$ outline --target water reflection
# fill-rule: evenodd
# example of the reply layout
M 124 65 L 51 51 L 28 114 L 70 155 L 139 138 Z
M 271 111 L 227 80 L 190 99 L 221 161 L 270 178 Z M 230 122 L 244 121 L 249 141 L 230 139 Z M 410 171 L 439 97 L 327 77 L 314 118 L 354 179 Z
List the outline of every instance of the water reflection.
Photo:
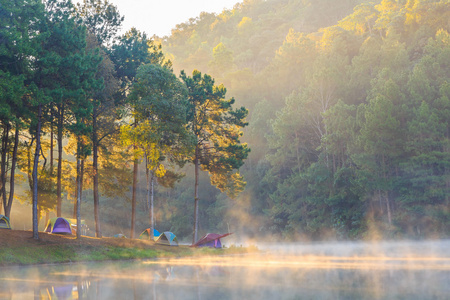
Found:
M 267 247 L 265 254 L 224 257 L 141 261 L 127 262 L 79 264 L 29 267 L 0 268 L 0 299 L 448 299 L 450 292 L 450 255 L 448 251 L 448 242 L 443 242 L 431 251 L 426 251 L 430 244 L 414 244 L 413 247 L 404 248 L 405 244 L 391 245 L 348 245 L 339 249 L 343 245 L 307 245 L 278 249 Z
M 86 280 L 82 281 L 78 281 L 77 283 L 73 283 L 64 285 L 58 285 L 42 288 L 34 289 L 39 292 L 36 294 L 35 292 L 34 299 L 64 299 L 62 300 L 71 299 L 83 299 L 83 297 L 87 292 L 90 282 Z
M 55 266 L 51 267 L 45 266 L 40 267 L 0 268 L 0 299 L 84 299 L 83 295 L 87 293 L 90 283 L 86 278 L 75 276 L 60 277 L 52 274 L 53 270 L 58 270 L 62 268 L 66 268 L 69 266 Z

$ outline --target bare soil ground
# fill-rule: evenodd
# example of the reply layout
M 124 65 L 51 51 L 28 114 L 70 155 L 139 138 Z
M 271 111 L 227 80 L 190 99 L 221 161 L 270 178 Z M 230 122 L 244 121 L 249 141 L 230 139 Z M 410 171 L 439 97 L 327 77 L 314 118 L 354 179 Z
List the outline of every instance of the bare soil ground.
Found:
M 79 239 L 78 239 L 73 235 L 51 234 L 42 232 L 39 232 L 39 239 L 37 240 L 33 238 L 33 231 L 28 231 L 18 230 L 0 229 L 0 248 L 38 247 L 43 246 L 50 246 L 73 244 L 79 244 L 88 245 L 96 247 L 107 246 L 112 246 L 126 248 L 145 248 L 174 253 L 185 251 L 190 247 L 186 246 L 180 246 L 176 247 L 157 244 L 152 241 L 123 238 L 110 238 L 112 237 L 99 238 L 83 236 Z

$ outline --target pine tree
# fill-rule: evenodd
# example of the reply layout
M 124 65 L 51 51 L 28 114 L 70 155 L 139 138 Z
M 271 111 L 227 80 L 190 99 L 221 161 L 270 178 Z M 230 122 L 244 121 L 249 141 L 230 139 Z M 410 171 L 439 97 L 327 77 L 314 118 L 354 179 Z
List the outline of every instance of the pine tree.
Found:
M 212 77 L 206 74 L 202 76 L 201 72 L 194 70 L 191 78 L 182 71 L 181 76 L 188 90 L 188 129 L 195 137 L 195 149 L 189 161 L 194 164 L 195 171 L 193 244 L 197 241 L 198 225 L 198 189 L 199 169 L 208 171 L 211 177 L 211 183 L 220 190 L 227 193 L 230 197 L 234 197 L 244 189 L 245 183 L 242 176 L 234 170 L 240 169 L 250 150 L 246 144 L 241 144 L 240 139 L 243 134 L 241 129 L 249 124 L 245 121 L 248 111 L 243 107 L 233 110 L 234 98 L 225 100 L 226 88 L 222 85 L 216 86 Z

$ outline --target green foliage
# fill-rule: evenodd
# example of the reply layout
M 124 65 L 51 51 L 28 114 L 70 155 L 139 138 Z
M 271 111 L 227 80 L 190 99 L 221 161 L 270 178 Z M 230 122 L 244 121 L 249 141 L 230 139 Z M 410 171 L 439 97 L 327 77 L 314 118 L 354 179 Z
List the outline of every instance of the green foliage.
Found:
M 269 233 L 285 239 L 322 238 L 356 239 L 382 233 L 386 237 L 404 236 L 414 238 L 448 236 L 449 223 L 450 117 L 450 49 L 448 0 L 381 1 L 347 0 L 244 1 L 218 15 L 206 13 L 177 26 L 169 37 L 154 41 L 134 28 L 112 43 L 121 18 L 116 9 L 107 2 L 88 0 L 76 8 L 63 1 L 46 1 L 46 7 L 33 0 L 0 1 L 4 12 L 0 16 L 0 117 L 3 143 L 2 184 L 6 181 L 13 144 L 6 134 L 17 128 L 35 138 L 39 103 L 43 109 L 43 132 L 47 134 L 54 118 L 64 115 L 64 132 L 77 133 L 84 146 L 76 151 L 82 158 L 89 154 L 92 116 L 99 116 L 99 133 L 102 167 L 113 175 L 99 175 L 105 202 L 109 201 L 107 221 L 117 220 L 112 210 L 126 207 L 130 155 L 120 148 L 116 137 L 104 137 L 109 128 L 115 129 L 121 116 L 130 121 L 135 116 L 136 126 L 122 129 L 128 145 L 138 144 L 148 164 L 162 178 L 155 192 L 162 200 L 155 205 L 157 225 L 176 232 L 180 239 L 193 233 L 187 226 L 194 216 L 191 207 L 192 194 L 202 199 L 199 205 L 199 231 L 228 230 L 251 234 Z M 19 156 L 18 167 L 31 175 L 31 150 L 35 140 L 24 137 L 20 146 L 29 149 Z M 209 173 L 199 175 L 197 184 L 190 171 L 182 180 L 178 168 L 188 160 Z M 41 192 L 53 191 L 50 174 L 43 172 Z M 180 82 L 174 75 L 170 57 L 176 73 L 183 69 Z M 147 218 L 144 204 L 139 218 Z M 240 201 L 233 202 L 218 190 Z M 146 222 L 137 220 L 139 227 L 148 226 Z M 173 165 L 173 169 L 161 165 L 165 161 Z M 226 93 L 237 98 L 225 99 Z M 137 192 L 144 193 L 141 185 Z
M 168 163 L 174 164 L 183 165 L 186 156 L 192 148 L 192 139 L 186 130 L 186 113 L 187 109 L 186 94 L 186 88 L 176 77 L 169 68 L 156 64 L 146 64 L 138 68 L 136 76 L 136 81 L 133 85 L 129 98 L 133 105 L 135 122 L 133 124 L 122 127 L 122 138 L 125 145 L 135 145 L 139 147 L 146 157 L 147 164 L 147 168 L 155 172 L 157 177 L 162 177 L 167 173 L 163 163 L 166 158 Z
M 232 198 L 244 189 L 245 184 L 242 177 L 238 173 L 234 173 L 234 170 L 239 169 L 248 155 L 250 151 L 246 144 L 240 144 L 240 137 L 243 135 L 240 129 L 248 124 L 245 120 L 248 112 L 244 107 L 233 110 L 232 106 L 235 102 L 234 98 L 227 100 L 225 98 L 226 90 L 223 85 L 215 86 L 212 77 L 206 74 L 202 76 L 201 72 L 195 70 L 190 78 L 183 71 L 181 77 L 186 85 L 188 92 L 188 127 L 190 132 L 195 136 L 196 140 L 195 153 L 192 154 L 191 162 L 201 165 L 202 169 L 211 173 L 211 183 L 221 190 L 226 192 Z
M 92 34 L 96 36 L 97 40 L 103 44 L 109 45 L 119 30 L 124 17 L 120 15 L 116 7 L 107 0 L 104 1 L 100 0 L 84 0 L 83 3 L 77 3 L 77 10 L 82 19 L 84 24 Z
M 266 230 L 285 238 L 307 237 L 353 239 L 371 235 L 371 230 L 377 227 L 388 237 L 403 235 L 413 237 L 444 235 L 448 213 L 448 167 L 449 71 L 448 35 L 449 1 L 411 1 L 246 1 L 217 16 L 203 15 L 189 23 L 180 24 L 164 42 L 173 57 L 175 68 L 193 69 L 187 58 L 201 46 L 211 63 L 201 69 L 222 80 L 233 94 L 250 107 L 250 124 L 246 139 L 255 151 L 249 154 L 249 162 L 240 169 L 248 180 L 247 192 L 237 198 L 244 199 L 250 194 L 252 205 L 249 218 L 260 218 L 259 232 Z M 216 68 L 218 57 L 226 58 L 228 70 Z M 181 41 L 193 36 L 188 50 Z M 211 212 L 220 212 L 224 206 L 210 207 Z M 335 21 L 327 25 L 325 19 Z
M 110 52 L 111 59 L 116 68 L 116 75 L 120 82 L 122 89 L 123 96 L 128 90 L 135 79 L 138 68 L 144 64 L 158 64 L 162 65 L 164 64 L 168 67 L 170 67 L 170 62 L 164 62 L 164 56 L 161 50 L 161 46 L 156 46 L 151 39 L 148 39 L 146 34 L 141 32 L 135 28 L 132 28 L 119 38 L 118 43 L 114 44 Z
M 233 67 L 233 53 L 229 50 L 226 47 L 223 43 L 219 43 L 216 47 L 213 48 L 213 59 L 209 64 L 209 66 L 214 74 L 216 74 L 221 77 L 227 72 L 229 72 Z

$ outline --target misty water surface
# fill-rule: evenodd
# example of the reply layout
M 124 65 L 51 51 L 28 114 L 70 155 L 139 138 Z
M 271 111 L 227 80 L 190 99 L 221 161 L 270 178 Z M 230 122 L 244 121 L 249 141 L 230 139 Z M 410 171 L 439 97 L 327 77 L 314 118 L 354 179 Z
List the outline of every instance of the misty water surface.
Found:
M 300 245 L 260 245 L 261 253 L 257 255 L 246 255 L 223 257 L 98 263 L 5 268 L 0 268 L 0 299 L 450 299 L 450 241 L 438 242 L 354 243 L 331 243 Z

